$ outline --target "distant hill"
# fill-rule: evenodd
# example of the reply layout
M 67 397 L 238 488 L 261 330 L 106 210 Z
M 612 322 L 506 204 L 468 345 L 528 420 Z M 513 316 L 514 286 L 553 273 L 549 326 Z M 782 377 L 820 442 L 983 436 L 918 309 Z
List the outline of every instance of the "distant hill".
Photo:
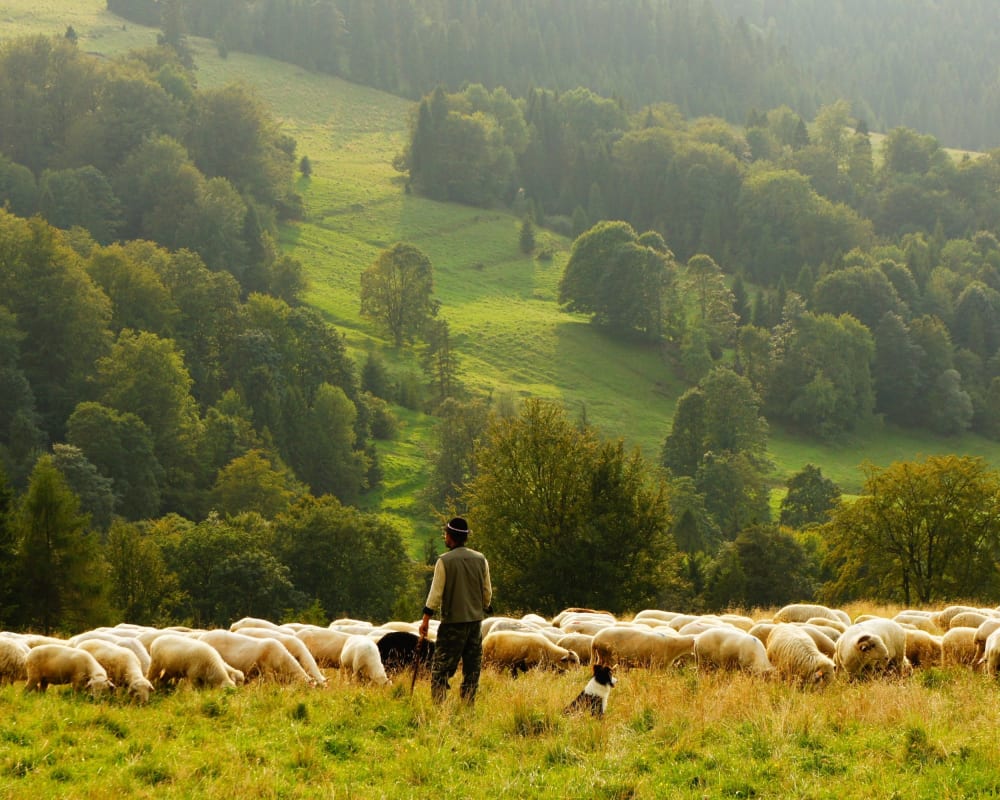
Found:
M 358 275 L 382 250 L 397 241 L 411 241 L 426 251 L 434 264 L 436 292 L 453 333 L 460 362 L 460 378 L 471 392 L 498 397 L 540 396 L 559 399 L 610 437 L 622 437 L 653 461 L 668 430 L 676 400 L 686 387 L 655 348 L 609 337 L 583 318 L 558 311 L 555 289 L 568 253 L 569 240 L 541 230 L 540 245 L 552 251 L 551 262 L 524 257 L 518 249 L 519 217 L 509 213 L 434 202 L 408 194 L 390 162 L 404 144 L 410 103 L 397 97 L 269 59 L 233 52 L 223 59 L 211 41 L 190 37 L 200 84 L 207 87 L 238 79 L 254 86 L 298 143 L 297 154 L 310 157 L 313 177 L 298 182 L 307 210 L 305 222 L 283 228 L 282 247 L 304 263 L 310 284 L 307 300 L 339 327 L 359 364 L 369 352 L 380 353 L 396 376 L 420 373 L 413 351 L 396 352 L 359 317 Z M 878 464 L 937 453 L 958 452 L 982 455 L 1000 464 L 1000 447 L 973 435 L 948 438 L 878 428 L 834 444 L 819 444 L 772 428 L 770 446 L 776 484 L 808 462 L 815 463 L 849 492 L 861 486 L 858 465 L 866 459 Z M 429 512 L 417 495 L 427 468 L 434 420 L 420 413 L 399 410 L 403 424 L 397 440 L 379 444 L 386 476 L 383 490 L 365 502 L 402 518 L 414 535 L 428 523 Z M 33 0 L 12 0 L 8 13 L 15 22 L 10 31 L 63 33 L 69 18 L 86 50 L 114 52 L 154 40 L 155 30 L 117 23 L 97 2 L 73 0 L 52 11 L 39 10 Z

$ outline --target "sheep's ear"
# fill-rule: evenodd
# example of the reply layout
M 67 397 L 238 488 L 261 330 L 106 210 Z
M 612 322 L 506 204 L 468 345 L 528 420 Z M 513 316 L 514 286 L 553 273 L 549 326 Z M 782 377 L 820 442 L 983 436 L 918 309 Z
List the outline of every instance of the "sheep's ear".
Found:
M 869 634 L 865 634 L 857 639 L 858 645 L 858 649 L 862 652 L 866 652 L 872 648 L 873 644 L 871 641 L 871 637 Z

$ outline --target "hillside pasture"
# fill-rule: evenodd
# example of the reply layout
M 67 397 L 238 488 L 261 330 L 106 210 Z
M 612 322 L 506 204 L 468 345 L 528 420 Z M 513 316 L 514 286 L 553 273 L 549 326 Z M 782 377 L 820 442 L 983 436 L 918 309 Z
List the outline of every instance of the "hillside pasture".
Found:
M 296 180 L 306 208 L 306 219 L 283 226 L 279 238 L 283 250 L 303 263 L 309 284 L 305 299 L 343 333 L 350 352 L 360 364 L 370 351 L 380 355 L 396 376 L 420 375 L 415 353 L 410 347 L 396 352 L 370 321 L 360 318 L 359 275 L 383 250 L 398 241 L 411 241 L 427 253 L 434 267 L 436 294 L 459 360 L 459 378 L 468 390 L 479 395 L 556 398 L 607 437 L 620 438 L 654 461 L 666 436 L 676 401 L 686 387 L 661 349 L 610 336 L 577 315 L 565 314 L 557 306 L 557 286 L 572 243 L 545 229 L 538 230 L 538 248 L 552 251 L 551 261 L 523 255 L 518 248 L 519 216 L 503 209 L 481 209 L 431 201 L 405 192 L 405 179 L 391 164 L 405 145 L 412 104 L 407 100 L 269 59 L 233 52 L 223 59 L 212 41 L 190 37 L 199 87 L 210 88 L 239 80 L 253 87 L 297 144 L 297 157 L 309 156 L 313 176 Z M 1000 445 L 973 435 L 947 438 L 874 426 L 837 442 L 819 442 L 772 425 L 768 451 L 775 467 L 770 479 L 776 488 L 806 463 L 816 464 L 848 493 L 859 491 L 863 478 L 858 466 L 868 460 L 878 465 L 945 452 L 980 455 L 993 465 L 1000 465 Z M 115 21 L 102 0 L 9 0 L 4 5 L 5 37 L 39 32 L 62 35 L 71 23 L 84 49 L 113 55 L 155 42 L 156 30 Z M 426 480 L 435 420 L 426 414 L 402 412 L 405 432 L 396 441 L 378 443 L 387 484 L 364 501 L 367 508 L 380 504 L 412 534 L 411 551 L 434 527 L 429 510 L 416 494 Z

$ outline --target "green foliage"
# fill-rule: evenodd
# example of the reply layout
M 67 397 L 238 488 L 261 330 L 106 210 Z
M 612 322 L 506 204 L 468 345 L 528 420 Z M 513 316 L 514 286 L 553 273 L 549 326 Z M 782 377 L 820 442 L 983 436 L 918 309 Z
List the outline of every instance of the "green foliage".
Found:
M 517 418 L 492 420 L 477 454 L 477 471 L 463 494 L 480 547 L 490 560 L 502 605 L 512 608 L 556 609 L 574 605 L 616 610 L 678 600 L 683 592 L 676 546 L 670 534 L 668 487 L 652 476 L 638 453 L 626 454 L 623 443 L 602 442 L 593 430 L 573 425 L 557 404 L 528 400 Z
M 738 533 L 733 541 L 722 546 L 709 572 L 705 592 L 710 608 L 720 610 L 731 607 L 754 608 L 779 607 L 814 595 L 814 565 L 810 563 L 807 552 L 789 533 L 774 526 L 755 524 L 746 527 Z
M 433 298 L 433 269 L 429 258 L 417 247 L 411 244 L 399 243 L 382 252 L 373 264 L 362 273 L 360 293 L 362 315 L 371 319 L 388 332 L 397 348 L 421 334 L 429 320 L 437 314 L 438 304 Z
M 566 310 L 591 314 L 594 321 L 618 331 L 639 330 L 653 339 L 659 335 L 662 326 L 661 298 L 672 259 L 670 251 L 662 252 L 641 243 L 632 227 L 624 222 L 600 222 L 575 240 L 559 286 L 559 300 Z
M 834 482 L 823 476 L 821 468 L 807 463 L 803 468 L 789 478 L 787 482 L 787 492 L 780 505 L 780 524 L 799 529 L 811 524 L 827 522 L 830 513 L 837 505 L 841 496 L 841 491 Z
M 289 576 L 289 568 L 270 552 L 270 532 L 264 519 L 253 513 L 225 520 L 213 513 L 202 523 L 192 524 L 177 520 L 157 534 L 168 570 L 176 576 L 178 593 L 172 615 L 199 627 L 228 626 L 231 622 L 244 616 L 252 616 L 279 619 L 285 609 L 294 607 L 301 598 L 296 594 Z M 169 529 L 169 538 L 163 534 Z
M 104 551 L 109 570 L 109 602 L 122 619 L 138 625 L 156 625 L 169 618 L 176 599 L 177 578 L 167 571 L 162 551 L 154 537 L 138 525 L 118 519 L 113 522 L 107 536 Z
M 24 627 L 36 627 L 47 633 L 59 630 L 79 630 L 107 622 L 107 608 L 104 603 L 106 567 L 101 555 L 98 535 L 88 531 L 89 517 L 80 513 L 80 502 L 58 470 L 51 455 L 39 458 L 32 472 L 28 488 L 21 500 L 16 522 L 18 560 L 15 584 L 19 587 L 20 604 L 16 622 Z
M 288 569 L 296 590 L 310 600 L 317 600 L 330 617 L 389 619 L 396 613 L 398 601 L 408 596 L 411 568 L 398 530 L 385 519 L 340 504 L 335 498 L 329 496 L 318 499 L 305 498 L 274 521 L 275 551 Z M 415 607 L 419 600 L 412 598 Z
M 866 482 L 861 496 L 853 504 L 841 503 L 823 529 L 823 535 L 830 543 L 830 558 L 837 577 L 823 590 L 830 601 L 860 595 L 909 603 L 927 603 L 950 596 L 981 596 L 996 591 L 995 559 L 1000 545 L 1000 514 L 996 504 L 1000 478 L 980 458 L 953 456 L 931 456 L 920 462 L 896 462 L 885 468 L 865 464 Z
M 520 228 L 519 239 L 519 247 L 522 253 L 530 254 L 534 251 L 536 241 L 535 237 L 534 224 L 530 215 L 525 217 Z
M 256 512 L 269 520 L 285 510 L 305 493 L 305 489 L 283 464 L 271 462 L 260 450 L 252 450 L 236 458 L 219 471 L 212 492 L 212 502 L 217 511 L 224 515 L 233 516 L 246 512 Z

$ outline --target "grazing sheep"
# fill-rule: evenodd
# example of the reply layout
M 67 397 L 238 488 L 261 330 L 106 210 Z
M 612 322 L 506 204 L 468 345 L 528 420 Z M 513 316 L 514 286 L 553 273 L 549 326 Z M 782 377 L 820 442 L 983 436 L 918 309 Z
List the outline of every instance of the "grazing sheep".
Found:
M 295 682 L 311 685 L 315 684 L 299 663 L 282 643 L 272 638 L 257 638 L 223 629 L 214 629 L 201 634 L 199 639 L 215 648 L 227 663 L 242 672 L 247 680 L 256 676 L 266 680 L 275 680 L 281 682 Z
M 906 640 L 906 656 L 913 668 L 934 667 L 942 666 L 942 637 L 918 628 L 905 630 Z
M 995 677 L 1000 669 L 1000 634 L 1000 629 L 994 631 L 987 637 L 984 648 L 984 653 L 977 663 L 980 666 L 984 669 L 985 673 L 991 677 Z
M 275 631 L 285 630 L 282 626 L 266 619 L 247 616 L 230 624 L 229 630 L 233 632 L 239 632 L 245 628 L 277 630 Z
M 685 656 L 693 656 L 695 636 L 675 633 L 668 633 L 660 629 L 648 629 L 643 626 L 619 626 L 607 627 L 595 634 L 592 644 L 592 660 L 605 664 L 618 664 L 624 666 L 666 668 Z
M 592 635 L 603 629 L 611 626 L 617 624 L 615 620 L 605 615 L 595 615 L 589 616 L 582 614 L 568 615 L 558 627 L 566 633 L 584 633 Z
M 27 679 L 26 663 L 27 657 L 31 650 L 27 643 L 17 638 L 4 636 L 0 640 L 0 685 Z
M 755 622 L 752 618 L 744 615 L 729 613 L 720 614 L 718 618 L 746 632 L 752 628 Z
M 977 663 L 975 637 L 977 629 L 966 627 L 948 629 L 942 636 L 942 666 L 970 666 L 975 667 Z
M 484 636 L 491 632 L 504 630 L 527 631 L 537 631 L 539 627 L 537 624 L 520 619 L 510 617 L 495 616 L 485 618 L 481 624 L 481 635 Z
M 412 666 L 417 655 L 417 648 L 420 641 L 419 635 L 411 632 L 401 631 L 387 631 L 375 639 L 381 662 L 387 674 L 399 673 Z M 419 658 L 420 664 L 429 668 L 433 658 L 434 648 L 434 642 L 425 639 L 420 648 Z
M 712 628 L 725 627 L 733 628 L 735 627 L 721 621 L 718 617 L 706 616 L 706 617 L 693 620 L 680 627 L 677 632 L 682 635 L 697 635 Z
M 148 651 L 137 637 L 119 636 L 103 630 L 94 630 L 73 636 L 67 641 L 73 646 L 78 646 L 83 642 L 91 640 L 99 640 L 112 643 L 128 649 L 134 653 L 139 661 L 143 675 L 147 671 L 150 659 Z
M 259 639 L 273 639 L 281 643 L 295 659 L 313 682 L 318 686 L 323 687 L 327 685 L 327 679 L 319 667 L 315 659 L 303 641 L 295 635 L 282 629 L 243 627 L 237 633 Z
M 557 645 L 541 633 L 521 631 L 495 631 L 482 638 L 483 663 L 498 669 L 509 669 L 513 675 L 538 667 L 549 667 L 560 670 L 579 665 L 580 660 L 576 653 Z
M 836 639 L 832 637 L 839 638 L 841 634 L 833 629 L 815 625 L 808 623 L 793 623 L 809 634 L 816 644 L 819 650 L 825 655 L 831 658 L 835 658 L 836 648 Z
M 617 618 L 610 612 L 578 607 L 571 607 L 561 611 L 552 619 L 551 623 L 557 627 L 562 627 L 564 621 L 580 616 L 591 618 L 601 618 L 613 623 Z
M 931 614 L 931 619 L 936 626 L 943 632 L 948 631 L 951 627 L 950 622 L 953 617 L 962 612 L 979 612 L 981 609 L 965 605 L 952 605 Z
M 768 659 L 764 645 L 758 638 L 737 628 L 715 627 L 697 635 L 694 644 L 694 654 L 699 670 L 714 668 L 748 671 L 761 676 L 773 672 L 773 667 Z
M 152 684 L 144 675 L 139 659 L 132 650 L 99 638 L 92 638 L 80 642 L 75 646 L 90 653 L 106 671 L 111 682 L 118 687 L 125 687 L 131 696 L 143 703 L 148 702 L 150 694 L 154 690 Z
M 390 683 L 380 656 L 377 645 L 372 639 L 365 635 L 356 634 L 350 636 L 343 646 L 340 661 L 340 673 L 342 678 L 374 683 L 382 687 Z
M 90 653 L 64 644 L 43 644 L 31 649 L 26 658 L 26 681 L 25 691 L 45 691 L 48 685 L 70 684 L 74 691 L 88 690 L 95 696 L 114 688 L 105 670 Z
M 295 635 L 306 645 L 316 662 L 318 666 L 325 668 L 339 668 L 342 649 L 351 634 L 341 631 L 316 627 L 308 627 L 297 631 Z
M 194 638 L 176 634 L 163 634 L 155 639 L 150 646 L 151 663 L 146 676 L 154 686 L 159 688 L 181 679 L 186 679 L 197 688 L 234 688 L 245 679 L 243 673 L 225 662 L 219 651 L 207 643 Z
M 972 627 L 977 628 L 985 621 L 996 618 L 996 615 L 979 611 L 964 611 L 952 616 L 948 624 L 949 629 L 959 627 Z
M 992 618 L 986 620 L 977 627 L 974 638 L 976 654 L 976 660 L 978 663 L 985 653 L 985 648 L 986 640 L 992 632 L 1000 627 L 1000 618 Z
M 830 629 L 829 636 L 834 640 L 847 629 L 848 625 L 839 620 L 835 620 L 823 617 L 812 617 L 807 620 L 805 624 Z
M 779 623 L 776 623 L 768 621 L 766 622 L 762 621 L 755 624 L 748 632 L 750 634 L 761 640 L 761 641 L 766 647 L 770 633 Z
M 556 645 L 575 653 L 580 660 L 581 665 L 589 665 L 591 660 L 591 656 L 593 636 L 581 633 L 569 633 L 565 634 L 555 641 Z
M 866 629 L 880 636 L 887 649 L 888 655 L 888 671 L 896 675 L 908 675 L 911 671 L 911 665 L 906 656 L 906 629 L 893 620 L 882 617 L 877 617 L 860 624 Z
M 930 612 L 921 612 L 916 610 L 908 609 L 896 614 L 892 619 L 902 625 L 908 625 L 933 635 L 941 635 L 944 631 L 936 625 L 933 620 Z
M 773 622 L 805 622 L 814 617 L 821 617 L 841 622 L 846 625 L 852 624 L 850 617 L 843 611 L 839 609 L 833 609 L 822 605 L 797 603 L 784 606 L 773 617 Z
M 851 625 L 837 641 L 835 661 L 837 666 L 849 678 L 857 678 L 867 673 L 882 673 L 888 670 L 890 656 L 886 644 L 876 631 L 866 627 L 865 621 Z
M 668 622 L 678 615 L 678 612 L 660 610 L 658 609 L 642 609 L 632 619 L 633 622 L 640 622 L 646 620 L 652 620 L 664 622 Z
M 799 626 L 783 624 L 775 627 L 769 634 L 766 655 L 778 674 L 785 679 L 802 686 L 811 687 L 820 687 L 829 684 L 834 678 L 836 666 L 833 660 L 821 652 L 810 635 Z

